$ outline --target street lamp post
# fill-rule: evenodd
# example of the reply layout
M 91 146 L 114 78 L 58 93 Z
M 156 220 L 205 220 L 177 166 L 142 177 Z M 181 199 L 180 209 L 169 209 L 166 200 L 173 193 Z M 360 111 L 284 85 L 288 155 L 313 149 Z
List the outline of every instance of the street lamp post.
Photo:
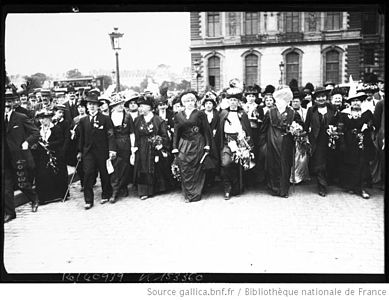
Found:
M 120 87 L 119 68 L 119 50 L 121 49 L 119 45 L 119 40 L 124 34 L 118 32 L 118 28 L 116 27 L 115 27 L 113 32 L 109 34 L 111 41 L 112 48 L 115 52 L 116 60 L 116 89 L 117 93 L 120 92 Z
M 283 78 L 284 68 L 285 66 L 283 61 L 281 61 L 279 65 L 280 73 L 280 77 L 279 84 L 282 85 L 283 83 Z
M 194 64 L 194 71 L 196 75 L 196 87 L 197 93 L 199 92 L 199 88 L 198 81 L 200 76 L 201 78 L 200 71 L 200 64 L 201 64 L 199 60 L 195 60 L 197 61 L 194 61 L 193 66 Z

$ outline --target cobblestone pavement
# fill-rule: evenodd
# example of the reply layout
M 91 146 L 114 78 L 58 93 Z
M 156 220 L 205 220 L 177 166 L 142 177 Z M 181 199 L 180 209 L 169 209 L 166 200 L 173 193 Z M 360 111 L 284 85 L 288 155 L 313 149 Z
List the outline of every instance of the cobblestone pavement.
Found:
M 329 195 L 324 198 L 318 196 L 314 185 L 296 186 L 295 192 L 288 199 L 270 196 L 262 187 L 249 190 L 239 197 L 234 197 L 229 201 L 224 201 L 221 187 L 215 187 L 203 197 L 203 201 L 185 204 L 179 191 L 158 196 L 142 201 L 132 192 L 129 197 L 114 204 L 99 204 L 100 184 L 98 179 L 95 196 L 95 206 L 90 210 L 84 210 L 84 204 L 78 181 L 71 186 L 71 200 L 63 203 L 53 203 L 39 207 L 38 213 L 32 213 L 28 204 L 17 208 L 17 218 L 5 225 L 5 246 L 4 257 L 6 270 L 11 273 L 120 272 L 133 273 L 158 272 L 295 273 L 384 273 L 384 217 L 383 192 L 372 188 L 372 197 L 366 200 L 356 195 L 349 195 L 334 187 L 329 189 Z

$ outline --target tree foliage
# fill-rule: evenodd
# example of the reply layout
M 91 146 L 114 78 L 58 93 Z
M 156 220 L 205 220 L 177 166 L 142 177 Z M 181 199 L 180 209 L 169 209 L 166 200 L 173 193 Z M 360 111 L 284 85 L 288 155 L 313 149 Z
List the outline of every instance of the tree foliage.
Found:
M 66 78 L 76 78 L 81 77 L 83 76 L 81 72 L 77 69 L 72 69 L 66 72 Z
M 42 73 L 36 73 L 30 76 L 24 76 L 24 80 L 25 78 L 26 82 L 29 82 L 29 88 L 28 92 L 29 92 L 37 88 L 41 88 L 45 81 L 49 79 L 49 78 L 46 74 Z

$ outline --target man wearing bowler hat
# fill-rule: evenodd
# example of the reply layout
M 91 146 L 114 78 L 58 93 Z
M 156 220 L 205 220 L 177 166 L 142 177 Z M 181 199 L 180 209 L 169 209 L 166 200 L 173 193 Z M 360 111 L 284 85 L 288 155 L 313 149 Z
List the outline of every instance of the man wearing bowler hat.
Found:
M 29 147 L 37 142 L 39 138 L 39 132 L 38 127 L 34 126 L 33 121 L 23 114 L 14 111 L 13 106 L 15 100 L 17 96 L 11 90 L 7 90 L 5 97 L 5 105 L 4 126 L 5 130 L 4 147 L 4 163 L 3 167 L 4 173 L 4 182 L 5 210 L 4 223 L 9 222 L 16 217 L 14 199 L 14 183 L 17 181 L 18 186 L 32 204 L 32 211 L 37 212 L 39 201 L 35 192 L 32 188 L 32 185 L 28 178 L 34 166 L 34 162 Z
M 108 172 L 106 166 L 106 162 L 108 158 L 112 160 L 116 157 L 116 146 L 112 121 L 110 117 L 102 114 L 98 109 L 99 105 L 98 94 L 92 90 L 86 96 L 87 107 L 89 112 L 89 116 L 81 119 L 79 123 L 80 129 L 79 152 L 77 156 L 78 158 L 82 158 L 84 166 L 84 189 L 85 209 L 90 209 L 94 203 L 93 182 L 95 178 L 95 173 L 97 169 L 100 174 L 101 185 L 102 189 L 101 199 L 100 203 L 103 204 L 109 201 L 113 193 Z

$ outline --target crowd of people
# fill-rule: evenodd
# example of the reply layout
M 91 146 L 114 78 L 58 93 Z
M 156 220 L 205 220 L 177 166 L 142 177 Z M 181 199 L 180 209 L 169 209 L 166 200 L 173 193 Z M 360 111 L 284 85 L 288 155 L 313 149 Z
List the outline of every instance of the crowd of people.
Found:
M 14 190 L 19 188 L 30 200 L 33 213 L 43 204 L 70 199 L 68 166 L 73 166 L 80 180 L 85 202 L 85 210 L 94 206 L 94 186 L 98 177 L 101 182 L 100 204 L 113 203 L 136 194 L 141 200 L 177 189 L 181 187 L 185 202 L 200 201 L 203 193 L 220 182 L 223 187 L 225 201 L 244 192 L 245 187 L 265 186 L 272 195 L 288 198 L 290 186 L 316 178 L 318 195 L 327 196 L 329 184 L 340 186 L 347 192 L 369 198 L 368 189 L 376 185 L 384 189 L 384 81 L 361 83 L 357 86 L 341 87 L 329 82 L 323 87 L 315 87 L 309 83 L 302 89 L 290 85 L 268 86 L 262 91 L 258 85 L 244 87 L 239 80 L 234 79 L 229 82 L 229 86 L 218 93 L 209 90 L 200 95 L 190 90 L 169 98 L 167 94 L 155 95 L 147 91 L 126 97 L 119 93 L 106 97 L 97 88 L 81 94 L 71 86 L 64 97 L 54 98 L 51 90 L 42 90 L 37 93 L 18 92 L 12 87 L 6 88 L 5 101 L 4 175 L 5 179 L 5 223 L 15 218 Z

